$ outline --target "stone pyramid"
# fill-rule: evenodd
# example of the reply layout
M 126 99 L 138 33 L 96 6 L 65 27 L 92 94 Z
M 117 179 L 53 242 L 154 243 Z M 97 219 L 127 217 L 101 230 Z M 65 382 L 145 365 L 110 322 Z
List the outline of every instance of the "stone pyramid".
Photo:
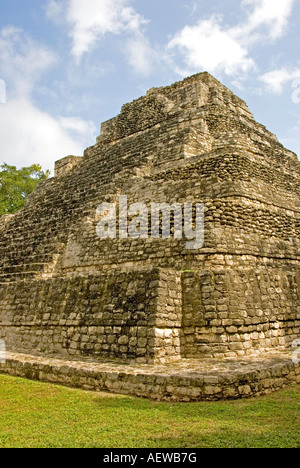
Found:
M 24 208 L 12 216 L 5 216 L 0 221 L 0 336 L 8 350 L 31 354 L 57 355 L 72 358 L 88 357 L 139 363 L 165 363 L 188 359 L 243 357 L 291 347 L 300 334 L 300 164 L 296 155 L 283 147 L 272 133 L 255 121 L 246 104 L 208 73 L 201 73 L 169 86 L 152 89 L 143 97 L 123 106 L 119 115 L 103 124 L 96 144 L 86 150 L 83 157 L 69 156 L 56 163 L 55 176 L 41 184 L 27 200 Z M 100 238 L 96 231 L 100 218 L 99 205 L 105 203 L 117 206 L 116 213 L 120 214 L 119 199 L 127 196 L 128 206 L 141 203 L 148 207 L 153 203 L 182 206 L 186 203 L 204 205 L 204 243 L 198 248 L 188 249 L 186 239 L 176 237 L 171 229 L 169 238 L 133 235 Z

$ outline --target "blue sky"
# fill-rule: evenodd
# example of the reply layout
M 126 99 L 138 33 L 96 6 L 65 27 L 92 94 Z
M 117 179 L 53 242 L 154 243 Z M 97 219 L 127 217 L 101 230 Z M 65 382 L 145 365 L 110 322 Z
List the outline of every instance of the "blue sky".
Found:
M 20 167 L 39 162 L 46 169 L 53 170 L 55 161 L 69 154 L 82 155 L 85 148 L 94 144 L 102 122 L 118 114 L 123 104 L 144 95 L 147 90 L 155 86 L 165 86 L 198 72 L 208 71 L 240 97 L 246 101 L 256 120 L 264 124 L 288 148 L 300 155 L 300 0 L 165 0 L 2 0 L 0 7 L 0 165 L 4 162 Z

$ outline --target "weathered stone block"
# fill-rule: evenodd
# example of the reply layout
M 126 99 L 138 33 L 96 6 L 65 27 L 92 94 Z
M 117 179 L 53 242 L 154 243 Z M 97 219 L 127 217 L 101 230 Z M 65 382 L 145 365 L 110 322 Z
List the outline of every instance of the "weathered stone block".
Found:
M 255 121 L 246 104 L 209 74 L 202 73 L 170 86 L 150 90 L 146 96 L 124 105 L 119 115 L 103 124 L 96 144 L 86 150 L 83 157 L 68 156 L 55 163 L 55 177 L 39 185 L 18 214 L 0 219 L 0 336 L 8 349 L 28 353 L 56 353 L 64 356 L 131 360 L 140 363 L 169 362 L 182 359 L 222 358 L 264 353 L 267 348 L 286 348 L 299 338 L 300 322 L 300 216 L 300 164 L 295 154 L 284 148 L 272 133 Z M 120 194 L 126 195 L 128 204 L 143 203 L 149 210 L 151 203 L 183 204 L 187 202 L 205 204 L 204 244 L 201 248 L 188 250 L 185 238 L 175 238 L 175 218 L 170 225 L 170 238 L 152 238 L 149 224 L 147 239 L 127 236 L 103 239 L 96 234 L 100 216 L 97 207 L 103 202 L 117 203 Z M 253 389 L 245 384 L 229 391 L 228 396 L 249 395 Z M 223 394 L 217 384 L 205 390 L 207 396 Z M 179 392 L 183 398 L 191 398 L 185 382 Z M 92 388 L 92 380 L 85 379 L 83 384 Z M 274 387 L 266 376 L 266 389 Z M 153 385 L 154 393 L 160 394 L 160 387 Z

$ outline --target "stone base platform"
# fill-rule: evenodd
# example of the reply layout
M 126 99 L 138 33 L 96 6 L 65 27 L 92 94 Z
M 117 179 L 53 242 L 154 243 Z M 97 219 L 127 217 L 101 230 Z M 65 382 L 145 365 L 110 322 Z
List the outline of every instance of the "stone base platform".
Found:
M 178 362 L 165 365 L 133 364 L 128 364 L 89 359 L 71 360 L 61 357 L 45 357 L 41 355 L 29 355 L 7 352 L 5 363 L 0 364 L 0 373 L 94 391 L 102 391 L 120 394 L 126 394 L 160 401 L 181 402 L 246 398 L 270 393 L 291 384 L 300 383 L 300 362 L 293 362 L 292 352 L 273 352 L 263 355 L 239 358 L 229 358 L 218 361 L 214 359 L 205 359 L 201 360 L 183 359 Z

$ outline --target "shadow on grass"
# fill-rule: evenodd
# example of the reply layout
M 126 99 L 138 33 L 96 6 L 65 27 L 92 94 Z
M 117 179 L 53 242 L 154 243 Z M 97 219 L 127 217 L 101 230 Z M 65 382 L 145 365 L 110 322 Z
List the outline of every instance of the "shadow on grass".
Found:
M 221 402 L 177 403 L 173 404 L 152 402 L 131 397 L 120 396 L 116 398 L 96 397 L 94 403 L 96 407 L 108 410 L 113 414 L 117 414 L 122 410 L 123 420 L 131 421 L 131 431 L 149 432 L 148 447 L 170 448 L 168 447 L 186 448 L 209 447 L 279 447 L 291 448 L 300 447 L 300 406 L 299 402 L 300 386 L 295 386 L 268 396 L 227 402 Z
M 54 385 L 0 376 L 0 396 L 1 400 L 0 421 L 0 447 L 55 447 L 142 448 L 156 448 L 271 447 L 291 448 L 300 446 L 300 386 L 294 386 L 268 396 L 243 400 L 223 402 L 175 403 L 163 403 L 127 396 L 90 392 Z

